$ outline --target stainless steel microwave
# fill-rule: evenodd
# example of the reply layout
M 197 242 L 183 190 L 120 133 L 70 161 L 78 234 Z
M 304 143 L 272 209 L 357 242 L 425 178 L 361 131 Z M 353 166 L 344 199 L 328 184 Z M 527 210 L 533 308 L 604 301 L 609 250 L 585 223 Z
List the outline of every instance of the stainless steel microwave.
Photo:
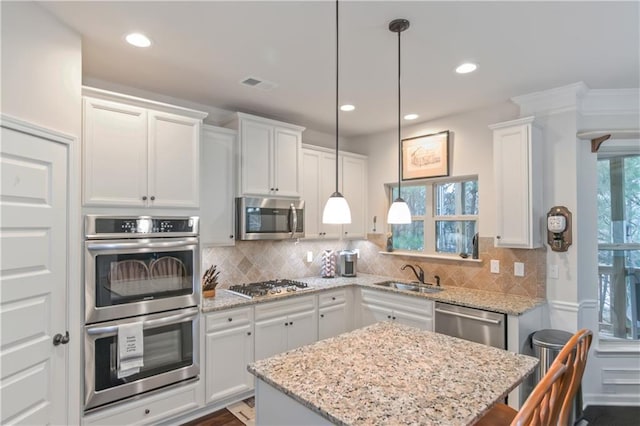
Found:
M 304 237 L 304 201 L 267 198 L 254 198 L 242 197 L 236 199 L 236 214 L 237 240 L 280 240 Z

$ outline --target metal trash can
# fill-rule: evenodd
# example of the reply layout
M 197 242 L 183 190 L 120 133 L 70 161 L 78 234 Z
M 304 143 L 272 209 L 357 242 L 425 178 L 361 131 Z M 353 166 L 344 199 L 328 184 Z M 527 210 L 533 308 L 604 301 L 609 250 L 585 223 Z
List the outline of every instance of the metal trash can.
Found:
M 538 367 L 535 372 L 535 386 L 547 372 L 555 359 L 564 346 L 571 338 L 574 335 L 566 331 L 551 329 L 546 329 L 535 332 L 531 337 L 531 341 L 535 356 L 539 358 L 540 362 Z M 572 414 L 569 419 L 569 425 L 573 425 L 578 420 L 582 417 L 583 411 L 582 389 L 580 384 L 573 402 L 573 407 Z

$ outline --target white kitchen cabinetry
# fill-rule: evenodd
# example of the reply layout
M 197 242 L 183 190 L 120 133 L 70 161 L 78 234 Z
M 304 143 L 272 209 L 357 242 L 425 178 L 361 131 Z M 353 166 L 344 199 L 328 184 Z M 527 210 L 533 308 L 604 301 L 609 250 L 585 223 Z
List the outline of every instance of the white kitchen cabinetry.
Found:
M 235 119 L 226 125 L 237 130 L 239 141 L 239 195 L 244 196 L 263 196 L 300 197 L 300 183 L 301 149 L 303 127 L 241 113 L 237 113 Z
M 201 171 L 200 198 L 200 246 L 231 246 L 235 244 L 234 212 L 235 200 L 235 156 L 236 134 L 234 130 L 204 125 L 202 142 L 200 167 Z
M 172 207 L 187 208 L 199 206 L 199 156 L 201 123 L 206 113 L 90 88 L 83 88 L 83 111 L 83 164 L 84 182 L 83 203 L 87 206 Z
M 318 322 L 318 335 L 320 340 L 339 335 L 352 329 L 352 304 L 350 296 L 350 291 L 346 289 L 337 290 L 320 293 L 318 296 L 319 315 Z
M 347 225 L 328 225 L 322 223 L 322 213 L 327 200 L 335 191 L 335 152 L 325 148 L 303 145 L 302 187 L 302 198 L 305 202 L 305 238 L 310 239 L 327 238 L 342 238 L 357 239 L 366 238 L 366 214 L 368 185 L 367 178 L 367 165 L 368 161 L 366 156 L 339 151 L 338 165 L 339 169 L 339 190 L 347 200 L 351 211 L 352 223 Z
M 169 419 L 199 408 L 197 387 L 197 383 L 190 383 L 141 397 L 140 399 L 115 405 L 89 414 L 83 418 L 83 425 L 136 425 L 157 424 Z
M 255 306 L 255 361 L 317 341 L 318 326 L 315 296 L 297 297 L 281 301 L 267 303 Z
M 403 324 L 431 331 L 434 329 L 433 318 L 434 302 L 426 299 L 370 289 L 360 289 L 360 328 L 381 321 L 396 321 Z
M 205 403 L 212 403 L 253 390 L 253 376 L 247 370 L 247 365 L 253 362 L 254 347 L 253 330 L 253 307 L 245 307 L 226 311 L 210 313 L 205 315 L 206 364 L 204 369 L 206 376 L 206 392 Z
M 496 203 L 496 235 L 494 241 L 496 247 L 513 248 L 536 248 L 542 246 L 541 224 L 543 220 L 542 189 L 542 143 L 539 130 L 534 124 L 534 116 L 488 126 L 493 130 L 493 153 Z

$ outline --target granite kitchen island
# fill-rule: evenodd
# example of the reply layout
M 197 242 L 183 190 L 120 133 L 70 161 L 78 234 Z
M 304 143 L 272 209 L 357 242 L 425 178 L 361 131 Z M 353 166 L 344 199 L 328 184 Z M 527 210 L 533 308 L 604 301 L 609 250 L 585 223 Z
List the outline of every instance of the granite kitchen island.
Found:
M 315 424 L 360 425 L 380 424 L 405 425 L 413 424 L 462 425 L 472 424 L 495 403 L 500 401 L 532 372 L 538 363 L 536 358 L 517 354 L 432 332 L 424 331 L 390 322 L 382 322 L 290 351 L 249 365 L 249 371 L 257 377 L 256 394 L 256 425 L 288 425 Z

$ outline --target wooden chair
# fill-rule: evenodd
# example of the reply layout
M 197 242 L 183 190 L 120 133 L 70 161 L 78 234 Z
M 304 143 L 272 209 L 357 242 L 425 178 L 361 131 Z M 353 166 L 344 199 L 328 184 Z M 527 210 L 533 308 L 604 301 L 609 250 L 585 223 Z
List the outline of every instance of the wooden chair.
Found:
M 518 412 L 505 404 L 498 404 L 490 409 L 475 425 L 480 426 L 492 426 L 509 425 L 513 426 L 530 425 L 552 425 L 567 426 L 573 406 L 573 400 L 579 388 L 586 364 L 589 349 L 593 336 L 591 331 L 587 329 L 582 329 L 572 336 L 560 352 L 543 378 L 536 386 Z

